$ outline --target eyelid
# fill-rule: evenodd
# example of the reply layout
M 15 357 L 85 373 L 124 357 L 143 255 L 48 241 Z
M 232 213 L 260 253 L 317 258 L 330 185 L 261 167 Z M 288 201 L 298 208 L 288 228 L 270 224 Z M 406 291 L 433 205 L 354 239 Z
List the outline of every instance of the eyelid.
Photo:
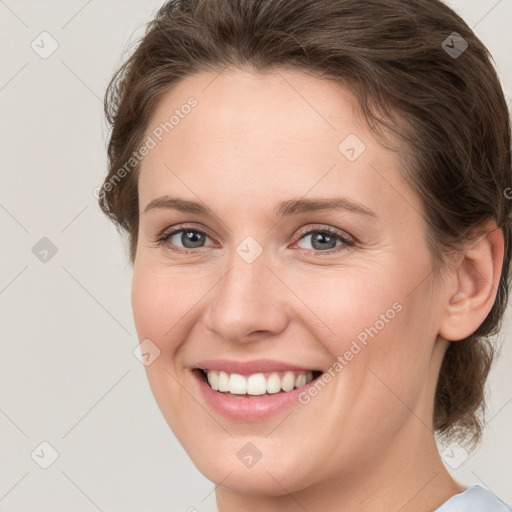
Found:
M 309 224 L 307 227 L 299 229 L 292 245 L 295 245 L 306 236 L 314 233 L 323 232 L 337 237 L 343 244 L 334 248 L 323 251 L 312 249 L 299 249 L 308 253 L 323 254 L 321 253 L 329 254 L 338 252 L 343 249 L 343 246 L 348 247 L 354 246 L 357 242 L 356 238 L 341 230 L 328 225 L 316 224 Z M 170 228 L 166 227 L 157 234 L 153 241 L 158 244 L 164 244 L 175 234 L 188 229 L 194 231 L 201 233 L 213 240 L 214 240 L 207 229 L 192 223 L 182 223 Z M 194 249 L 189 249 L 178 247 L 169 250 L 180 253 L 190 254 L 199 252 L 208 247 L 201 247 Z
M 171 237 L 177 233 L 188 230 L 198 232 L 205 235 L 213 241 L 214 237 L 210 235 L 207 229 L 191 223 L 182 223 L 170 228 L 168 226 L 162 230 L 154 237 L 153 242 L 158 245 L 166 245 Z M 200 250 L 208 247 L 202 247 L 195 249 L 191 249 L 176 247 L 169 250 L 175 252 L 189 254 L 202 252 Z
M 188 229 L 203 233 L 211 238 L 213 238 L 207 229 L 199 226 L 192 223 L 181 223 L 170 228 L 168 226 L 163 229 L 155 236 L 155 240 L 159 240 L 170 236 L 178 232 L 183 231 Z
M 297 241 L 301 239 L 305 235 L 317 232 L 326 232 L 329 234 L 335 235 L 349 242 L 356 242 L 355 238 L 344 231 L 333 227 L 328 225 L 316 224 L 311 224 L 304 229 L 299 229 L 297 237 Z
M 299 242 L 305 237 L 314 233 L 326 233 L 335 237 L 343 243 L 333 248 L 326 250 L 305 249 L 299 248 L 301 250 L 309 254 L 312 253 L 319 255 L 325 254 L 326 255 L 335 254 L 347 250 L 347 249 L 356 245 L 357 239 L 344 231 L 328 225 L 321 225 L 318 224 L 314 225 L 308 225 L 307 228 L 299 230 L 296 240 L 293 242 L 292 246 L 296 245 Z

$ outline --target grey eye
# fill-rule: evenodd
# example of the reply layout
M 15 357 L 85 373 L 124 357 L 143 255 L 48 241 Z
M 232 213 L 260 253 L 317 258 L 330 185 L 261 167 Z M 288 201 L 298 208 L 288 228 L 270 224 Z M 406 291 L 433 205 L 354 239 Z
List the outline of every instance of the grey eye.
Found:
M 342 241 L 340 236 L 331 233 L 327 233 L 322 231 L 317 230 L 306 234 L 297 242 L 299 243 L 309 238 L 311 243 L 312 249 L 321 251 L 335 248 L 337 246 L 341 245 L 341 243 L 337 244 L 337 242 Z M 306 249 L 311 249 L 308 247 L 300 247 Z
M 169 235 L 168 239 L 170 243 L 179 247 L 180 247 L 180 242 L 185 249 L 191 249 L 203 247 L 205 242 L 206 238 L 208 238 L 206 234 L 194 229 L 182 229 Z

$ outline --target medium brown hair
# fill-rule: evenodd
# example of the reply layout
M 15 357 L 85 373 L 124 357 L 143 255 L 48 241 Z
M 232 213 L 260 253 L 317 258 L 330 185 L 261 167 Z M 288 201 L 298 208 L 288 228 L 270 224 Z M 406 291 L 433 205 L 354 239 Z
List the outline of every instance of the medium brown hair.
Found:
M 105 95 L 105 114 L 111 130 L 108 148 L 109 170 L 98 197 L 102 210 L 129 238 L 130 262 L 135 260 L 139 220 L 137 183 L 140 164 L 130 158 L 140 145 L 150 118 L 161 98 L 183 78 L 201 71 L 218 72 L 229 65 L 263 72 L 286 67 L 335 81 L 350 89 L 359 100 L 361 110 L 377 135 L 392 131 L 407 150 L 402 153 L 403 174 L 422 202 L 435 271 L 442 267 L 443 255 L 460 249 L 484 222 L 492 218 L 503 231 L 505 242 L 504 264 L 493 308 L 478 329 L 464 340 L 450 342 L 442 364 L 436 392 L 432 423 L 438 433 L 472 442 L 479 440 L 483 427 L 484 386 L 496 347 L 489 337 L 499 331 L 508 298 L 510 277 L 512 178 L 510 152 L 510 122 L 507 105 L 488 51 L 465 22 L 447 6 L 436 0 L 170 0 L 161 7 L 132 54 L 115 73 Z M 468 46 L 458 55 L 452 52 L 463 47 Z

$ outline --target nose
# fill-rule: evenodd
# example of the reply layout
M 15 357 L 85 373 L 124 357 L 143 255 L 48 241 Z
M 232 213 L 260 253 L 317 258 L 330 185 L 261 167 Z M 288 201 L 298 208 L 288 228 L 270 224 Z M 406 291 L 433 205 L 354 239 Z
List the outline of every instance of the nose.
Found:
M 248 263 L 234 252 L 227 271 L 210 293 L 210 301 L 205 311 L 205 319 L 206 327 L 223 339 L 238 343 L 248 343 L 275 336 L 284 330 L 289 320 L 289 310 L 288 304 L 291 294 L 276 276 L 279 271 L 275 269 L 271 270 L 267 265 L 267 261 L 263 254 L 252 263 Z

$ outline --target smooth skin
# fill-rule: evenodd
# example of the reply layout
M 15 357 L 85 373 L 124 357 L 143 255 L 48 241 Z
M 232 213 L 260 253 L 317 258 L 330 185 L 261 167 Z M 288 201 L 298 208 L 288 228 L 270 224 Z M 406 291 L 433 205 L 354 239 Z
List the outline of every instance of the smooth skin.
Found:
M 199 102 L 143 159 L 139 180 L 139 232 L 132 287 L 132 304 L 139 340 L 149 338 L 162 352 L 146 369 L 151 388 L 166 421 L 203 475 L 217 484 L 216 495 L 219 512 L 319 510 L 429 512 L 465 488 L 452 479 L 442 463 L 432 429 L 433 397 L 441 362 L 449 340 L 460 340 L 476 330 L 493 306 L 503 258 L 503 234 L 491 221 L 464 254 L 451 258 L 441 279 L 432 274 L 432 259 L 427 246 L 421 201 L 401 177 L 400 154 L 384 148 L 358 113 L 356 98 L 345 88 L 300 72 L 282 69 L 263 74 L 231 68 L 221 72 L 199 72 L 171 89 L 158 105 L 146 130 L 146 137 L 192 96 Z M 307 405 L 299 404 L 264 421 L 233 421 L 214 412 L 203 399 L 190 369 L 200 360 L 220 358 L 241 361 L 268 358 L 326 371 L 340 354 L 344 354 L 358 334 L 371 326 L 397 301 L 403 308 Z M 347 209 L 311 211 L 275 218 L 274 211 L 283 200 L 341 198 L 363 205 L 375 215 Z M 166 195 L 199 202 L 214 212 L 212 216 L 166 208 L 145 209 L 151 201 Z M 201 247 L 184 245 L 181 232 L 162 243 L 155 241 L 163 230 L 178 229 L 181 224 L 207 232 Z M 350 134 L 356 135 L 366 149 L 352 162 L 337 147 Z M 249 236 L 262 247 L 262 254 L 249 264 L 235 250 Z M 251 469 L 242 464 L 236 453 L 251 441 L 263 455 Z M 334 235 L 330 246 L 316 244 L 321 235 L 307 230 L 329 228 L 355 242 L 347 245 Z

